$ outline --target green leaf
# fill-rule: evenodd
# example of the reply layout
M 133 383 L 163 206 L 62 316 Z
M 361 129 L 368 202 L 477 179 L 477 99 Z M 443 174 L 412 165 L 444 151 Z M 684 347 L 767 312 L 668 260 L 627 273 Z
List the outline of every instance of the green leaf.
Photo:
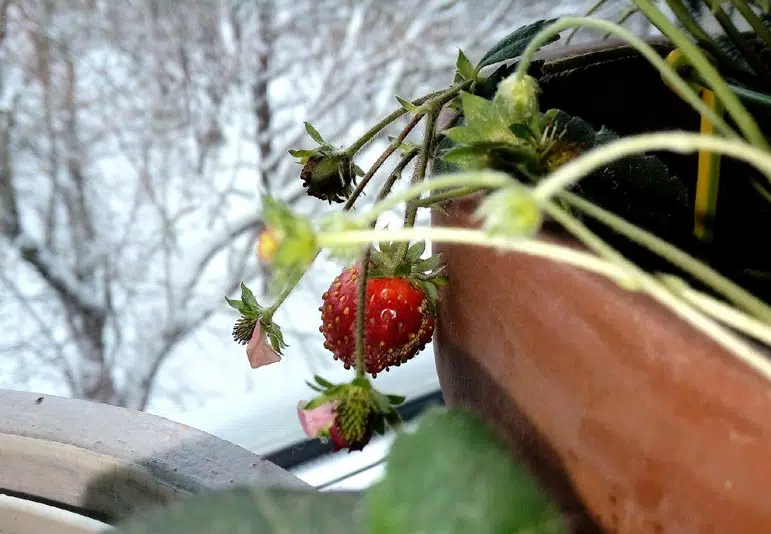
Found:
M 314 152 L 313 150 L 299 149 L 290 149 L 288 151 L 290 155 L 299 159 L 301 163 L 305 163 L 307 160 Z
M 484 137 L 480 136 L 476 131 L 468 127 L 462 126 L 455 127 L 444 130 L 444 134 L 451 140 L 456 143 L 469 145 L 477 142 L 484 141 Z
M 425 413 L 415 432 L 400 434 L 395 441 L 387 459 L 385 478 L 371 489 L 366 498 L 367 534 L 385 534 L 415 532 L 429 532 L 437 534 L 465 534 L 469 533 L 506 534 L 525 532 L 552 533 L 565 532 L 557 507 L 551 503 L 526 470 L 515 461 L 512 450 L 474 416 L 463 411 L 432 408 Z
M 322 393 L 325 391 L 324 389 L 316 385 L 311 383 L 312 382 L 305 381 L 306 385 L 311 389 L 317 392 Z
M 315 375 L 314 378 L 315 382 L 321 386 L 325 388 L 330 388 L 336 385 L 332 383 L 322 377 L 318 375 Z
M 386 395 L 392 407 L 393 406 L 398 406 L 404 403 L 406 399 L 406 397 L 397 395 Z
M 364 534 L 363 499 L 359 492 L 323 492 L 280 489 L 256 489 L 237 488 L 178 500 L 165 507 L 154 508 L 118 524 L 111 534 L 212 534 L 216 532 L 246 534 Z
M 459 49 L 457 58 L 456 63 L 456 70 L 459 75 L 465 80 L 470 80 L 474 79 L 476 75 L 475 70 L 473 65 L 463 51 Z
M 514 124 L 509 127 L 510 131 L 517 137 L 521 139 L 525 140 L 529 142 L 536 140 L 535 134 L 528 124 L 521 123 L 517 123 L 519 124 Z
M 519 57 L 524 51 L 530 42 L 541 30 L 550 25 L 558 19 L 551 19 L 547 20 L 540 20 L 530 24 L 521 27 L 509 34 L 498 42 L 482 57 L 475 70 L 478 71 L 487 66 Z M 546 44 L 551 43 L 559 39 L 559 35 L 554 35 Z
M 308 121 L 304 122 L 306 131 L 310 137 L 320 145 L 325 145 L 326 143 L 320 134 Z
M 430 272 L 442 266 L 442 259 L 441 255 L 436 254 L 419 262 L 415 265 L 415 270 L 421 272 Z
M 397 95 L 395 98 L 404 109 L 413 113 L 417 113 L 419 109 L 418 106 L 416 106 L 411 102 Z
M 360 177 L 365 175 L 365 172 L 361 167 L 354 163 L 352 166 L 355 174 Z
M 441 159 L 447 162 L 458 166 L 464 169 L 484 169 L 490 167 L 490 157 L 488 152 L 485 147 L 473 146 L 460 146 L 450 149 L 441 156 Z
M 252 291 L 242 282 L 241 285 L 241 296 L 243 303 L 251 309 L 256 312 L 263 311 Z
M 230 306 L 235 309 L 241 314 L 247 317 L 254 318 L 256 317 L 255 313 L 242 301 L 240 300 L 231 299 L 227 297 L 224 298 Z
M 406 259 L 411 262 L 415 262 L 422 256 L 425 251 L 426 245 L 425 241 L 418 241 L 411 245 L 408 249 L 406 255 Z

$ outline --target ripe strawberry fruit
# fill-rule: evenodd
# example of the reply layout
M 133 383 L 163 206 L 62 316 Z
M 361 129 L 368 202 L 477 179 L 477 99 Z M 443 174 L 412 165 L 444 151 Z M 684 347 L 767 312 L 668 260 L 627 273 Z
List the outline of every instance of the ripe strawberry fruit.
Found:
M 392 366 L 398 366 L 410 360 L 430 342 L 434 331 L 436 286 L 444 280 L 439 275 L 439 257 L 419 260 L 425 245 L 417 244 L 410 248 L 406 258 L 396 267 L 390 267 L 387 262 L 387 256 L 380 251 L 374 251 L 366 291 L 365 328 L 365 371 L 373 376 Z M 324 347 L 332 351 L 335 360 L 341 360 L 346 368 L 355 367 L 357 289 L 360 271 L 359 264 L 344 269 L 322 296 L 322 325 L 320 329 L 325 339 Z M 427 267 L 432 271 L 426 275 Z

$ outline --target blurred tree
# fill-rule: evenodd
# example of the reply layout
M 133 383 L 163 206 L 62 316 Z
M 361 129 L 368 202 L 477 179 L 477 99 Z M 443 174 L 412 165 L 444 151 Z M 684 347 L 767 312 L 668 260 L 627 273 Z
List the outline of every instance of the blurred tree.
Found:
M 141 409 L 155 393 L 161 366 L 182 340 L 194 335 L 215 313 L 228 311 L 222 297 L 233 293 L 240 281 L 260 277 L 253 255 L 254 238 L 261 226 L 259 198 L 265 192 L 308 211 L 324 209 L 323 203 L 305 202 L 296 165 L 286 151 L 307 144 L 301 121 L 310 120 L 329 141 L 350 142 L 364 125 L 395 107 L 394 95 L 411 96 L 451 81 L 457 47 L 476 55 L 515 26 L 528 21 L 526 7 L 512 1 L 394 0 L 204 0 L 183 2 L 172 0 L 0 0 L 0 322 L 1 384 L 15 388 L 31 384 L 37 389 Z M 222 344 L 229 343 L 229 332 L 222 331 Z

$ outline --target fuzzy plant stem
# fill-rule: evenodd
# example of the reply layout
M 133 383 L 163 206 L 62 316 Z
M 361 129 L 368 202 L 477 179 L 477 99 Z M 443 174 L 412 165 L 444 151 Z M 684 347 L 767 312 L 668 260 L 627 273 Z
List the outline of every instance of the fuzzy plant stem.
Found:
M 425 179 L 431 154 L 434 138 L 438 109 L 435 108 L 428 112 L 423 142 L 421 148 L 416 168 L 411 181 L 412 185 L 422 183 Z M 418 208 L 414 201 L 410 201 L 407 206 L 405 216 L 405 226 L 413 226 L 414 224 Z
M 722 102 L 726 110 L 731 116 L 747 139 L 754 145 L 761 148 L 768 149 L 768 143 L 754 119 L 731 90 L 721 75 L 694 43 L 689 40 L 658 8 L 651 0 L 634 0 L 638 7 L 657 28 L 678 47 L 693 67 L 708 84 Z M 715 124 L 713 118 L 709 117 L 710 121 Z
M 345 203 L 344 210 L 350 210 L 356 201 L 373 177 L 385 162 L 400 146 L 409 134 L 417 125 L 422 120 L 422 115 L 414 115 L 405 127 L 373 164 L 363 177 L 361 181 Z
M 279 308 L 291 294 L 294 289 L 301 279 L 304 273 L 301 273 L 284 287 L 273 303 L 265 310 L 262 316 L 262 320 L 266 323 L 272 322 L 272 317 Z
M 346 149 L 347 153 L 352 156 L 378 135 L 385 128 L 408 112 L 404 107 L 400 107 L 382 119 L 372 127 Z M 436 91 L 412 101 L 412 104 L 417 107 L 437 101 L 448 101 L 461 91 L 467 88 L 471 85 L 472 81 L 465 81 L 454 85 L 447 89 Z
M 610 33 L 624 40 L 646 58 L 677 91 L 680 96 L 699 113 L 707 117 L 717 131 L 731 138 L 738 138 L 737 134 L 724 119 L 716 114 L 679 75 L 651 46 L 628 30 L 612 22 L 584 17 L 564 17 L 540 31 L 531 41 L 523 53 L 515 74 L 521 78 L 525 75 L 538 50 L 553 36 L 570 27 L 586 27 Z M 765 140 L 752 119 L 726 86 L 725 91 L 713 87 L 720 98 L 725 102 L 723 93 L 727 92 L 738 104 L 738 108 L 746 114 L 751 124 L 747 127 L 747 120 L 737 122 L 753 133 L 753 139 L 764 144 Z M 702 74 L 706 72 L 701 63 L 692 61 L 687 54 L 688 59 L 694 64 L 697 71 Z M 720 77 L 704 58 L 709 68 L 722 81 Z M 710 76 L 703 76 L 708 81 L 713 82 Z M 702 54 L 694 47 L 698 55 L 703 58 Z M 737 106 L 732 105 L 735 112 Z M 640 2 L 645 0 L 635 0 Z
M 668 261 L 711 287 L 742 310 L 771 325 L 771 308 L 762 301 L 707 265 L 701 262 L 662 239 L 632 224 L 610 212 L 570 192 L 563 191 L 558 194 L 558 198 L 587 215 L 605 224 L 618 233 L 654 252 Z
M 399 162 L 386 180 L 378 195 L 377 200 L 378 202 L 382 201 L 389 196 L 394 185 L 400 178 L 403 171 L 419 153 L 419 148 L 415 147 L 402 156 L 401 160 Z

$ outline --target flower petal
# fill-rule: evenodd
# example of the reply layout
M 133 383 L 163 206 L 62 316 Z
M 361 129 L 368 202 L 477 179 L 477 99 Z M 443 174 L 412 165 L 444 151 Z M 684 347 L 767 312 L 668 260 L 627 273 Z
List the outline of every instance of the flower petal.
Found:
M 264 332 L 262 331 L 259 321 L 255 327 L 246 349 L 248 360 L 252 369 L 281 361 L 281 357 L 273 351 L 266 341 Z
M 334 423 L 335 417 L 334 410 L 336 406 L 336 402 L 328 402 L 311 409 L 304 409 L 307 403 L 301 401 L 298 405 L 297 410 L 299 419 L 304 431 L 309 438 L 317 438 L 323 432 L 328 430 Z

